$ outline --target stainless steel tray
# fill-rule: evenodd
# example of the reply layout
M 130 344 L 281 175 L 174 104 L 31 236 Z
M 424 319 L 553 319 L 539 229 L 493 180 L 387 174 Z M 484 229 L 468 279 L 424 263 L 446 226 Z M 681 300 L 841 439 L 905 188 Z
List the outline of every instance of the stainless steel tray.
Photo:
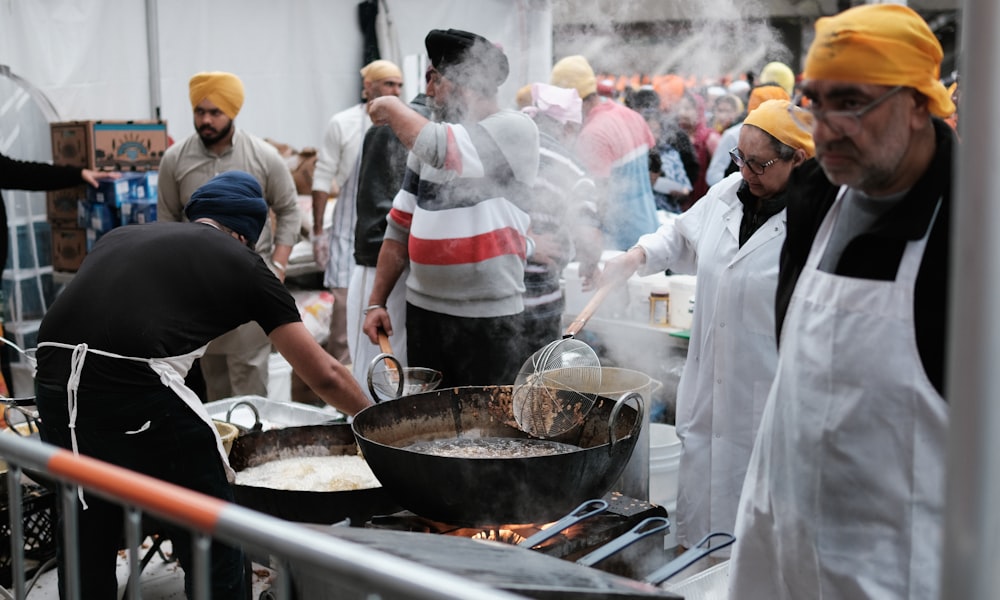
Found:
M 263 430 L 267 430 L 294 426 L 313 425 L 346 420 L 346 416 L 332 408 L 321 408 L 302 403 L 274 401 L 262 396 L 249 395 L 229 398 L 208 403 L 204 405 L 209 414 L 213 419 L 230 422 L 245 429 L 252 429 L 258 421 Z

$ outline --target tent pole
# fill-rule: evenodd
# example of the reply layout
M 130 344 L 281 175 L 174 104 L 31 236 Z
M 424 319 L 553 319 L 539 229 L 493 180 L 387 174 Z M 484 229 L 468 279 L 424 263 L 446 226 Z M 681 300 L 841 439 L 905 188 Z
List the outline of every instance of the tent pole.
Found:
M 950 413 L 942 598 L 981 600 L 996 598 L 1000 577 L 996 562 L 1000 557 L 1000 510 L 1000 470 L 995 467 L 1000 451 L 1000 372 L 1000 319 L 996 318 L 1000 299 L 1000 239 L 996 234 L 1000 221 L 1000 171 L 996 168 L 1000 157 L 1000 115 L 994 102 L 1000 93 L 1000 79 L 995 77 L 1000 61 L 1000 43 L 994 34 L 1000 26 L 1000 5 L 994 2 L 965 1 L 961 7 L 961 30 L 959 131 L 963 141 L 957 152 L 952 242 L 947 382 Z
M 151 118 L 159 120 L 161 117 L 160 113 L 161 103 L 160 68 L 157 0 L 145 0 L 146 18 L 149 92 Z

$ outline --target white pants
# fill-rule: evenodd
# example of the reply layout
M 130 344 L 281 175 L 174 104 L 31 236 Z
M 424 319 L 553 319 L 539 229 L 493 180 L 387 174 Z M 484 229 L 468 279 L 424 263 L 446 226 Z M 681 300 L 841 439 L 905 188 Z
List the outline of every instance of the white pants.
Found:
M 348 347 L 353 358 L 352 371 L 355 378 L 366 395 L 370 395 L 367 382 L 368 370 L 371 362 L 381 351 L 378 345 L 372 343 L 362 330 L 364 319 L 363 309 L 368 303 L 375 279 L 375 268 L 355 265 L 348 288 L 347 307 L 347 321 Z M 389 338 L 393 354 L 403 365 L 407 366 L 406 307 L 406 287 L 405 282 L 410 270 L 406 269 L 402 273 L 387 300 L 386 304 L 394 333 Z

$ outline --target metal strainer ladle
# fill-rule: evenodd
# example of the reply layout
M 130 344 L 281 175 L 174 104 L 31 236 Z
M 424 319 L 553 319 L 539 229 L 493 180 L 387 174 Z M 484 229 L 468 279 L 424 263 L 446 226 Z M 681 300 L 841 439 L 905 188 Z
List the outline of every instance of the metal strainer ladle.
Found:
M 537 437 L 555 437 L 570 430 L 583 422 L 595 403 L 601 384 L 602 371 L 597 354 L 589 345 L 575 337 L 583 328 L 614 286 L 607 283 L 597 290 L 592 298 L 565 331 L 562 339 L 551 342 L 534 353 L 522 366 L 514 383 L 512 397 L 512 412 L 519 428 L 530 435 Z

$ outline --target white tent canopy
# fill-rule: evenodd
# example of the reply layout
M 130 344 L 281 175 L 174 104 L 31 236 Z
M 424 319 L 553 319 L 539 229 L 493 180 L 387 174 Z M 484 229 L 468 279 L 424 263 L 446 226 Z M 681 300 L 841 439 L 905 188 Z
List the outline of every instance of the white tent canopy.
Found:
M 167 120 L 169 133 L 176 141 L 193 133 L 191 109 L 187 94 L 189 77 L 200 71 L 222 70 L 236 73 L 246 85 L 246 102 L 236 121 L 239 128 L 301 148 L 318 144 L 330 115 L 359 101 L 363 40 L 358 17 L 358 0 L 214 0 L 137 1 L 133 0 L 0 0 L 0 63 L 38 88 L 52 101 L 60 120 L 93 119 L 146 119 L 159 117 Z M 552 27 L 549 0 L 445 0 L 430 2 L 379 0 L 383 57 L 399 61 L 424 54 L 423 38 L 431 28 L 456 28 L 474 31 L 503 46 L 511 62 L 511 76 L 501 90 L 501 104 L 512 105 L 516 89 L 533 80 L 546 78 L 551 65 Z M 421 77 L 408 72 L 406 98 L 414 95 Z

